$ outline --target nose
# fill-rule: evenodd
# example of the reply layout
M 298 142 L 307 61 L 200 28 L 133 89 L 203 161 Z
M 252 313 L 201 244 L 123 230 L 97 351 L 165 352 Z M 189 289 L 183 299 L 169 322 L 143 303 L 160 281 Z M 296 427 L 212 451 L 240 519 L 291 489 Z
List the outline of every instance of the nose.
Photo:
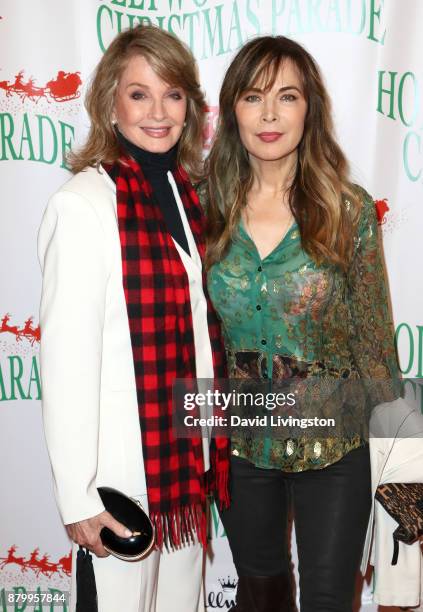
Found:
M 265 123 L 269 122 L 269 123 L 273 122 L 277 120 L 277 113 L 272 102 L 270 101 L 265 101 L 263 106 L 262 119 Z
M 149 114 L 151 118 L 157 121 L 160 121 L 164 120 L 166 116 L 166 112 L 164 104 L 162 99 L 160 98 L 158 99 L 153 99 L 150 107 L 150 111 Z

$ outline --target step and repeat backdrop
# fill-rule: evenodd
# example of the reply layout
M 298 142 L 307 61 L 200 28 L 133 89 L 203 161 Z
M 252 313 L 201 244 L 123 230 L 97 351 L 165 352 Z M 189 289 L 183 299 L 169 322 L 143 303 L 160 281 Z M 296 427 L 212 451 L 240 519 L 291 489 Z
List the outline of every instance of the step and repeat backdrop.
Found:
M 423 22 L 423 1 L 417 0 L 33 0 L 0 0 L 0 262 L 0 610 L 50 610 L 50 603 L 24 603 L 8 607 L 7 592 L 49 592 L 58 596 L 70 590 L 71 547 L 55 506 L 51 476 L 41 423 L 39 349 L 40 335 L 38 316 L 41 276 L 36 254 L 37 231 L 47 199 L 70 175 L 63 156 L 84 140 L 89 126 L 83 105 L 87 83 L 99 58 L 117 32 L 140 23 L 152 23 L 177 35 L 191 47 L 198 61 L 208 104 L 204 151 L 209 149 L 217 119 L 219 86 L 225 70 L 235 51 L 249 38 L 264 34 L 284 34 L 304 44 L 321 65 L 333 103 L 338 137 L 350 161 L 353 178 L 373 195 L 383 236 L 402 371 L 407 377 L 423 378 L 423 299 L 421 267 L 423 172 L 423 46 L 420 29 Z M 206 569 L 207 610 L 229 610 L 233 605 L 237 580 L 223 527 L 213 506 L 211 516 L 212 535 Z M 357 586 L 357 610 L 373 611 L 371 575 Z M 78 400 L 78 380 L 62 391 Z M 292 538 L 294 572 L 296 568 L 295 533 Z

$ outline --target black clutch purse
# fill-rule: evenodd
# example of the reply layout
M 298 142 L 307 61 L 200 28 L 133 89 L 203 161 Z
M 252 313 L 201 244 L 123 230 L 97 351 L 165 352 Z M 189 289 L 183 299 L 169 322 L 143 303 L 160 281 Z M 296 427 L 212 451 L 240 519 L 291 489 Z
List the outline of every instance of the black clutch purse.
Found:
M 101 530 L 100 535 L 104 548 L 117 558 L 128 561 L 136 561 L 141 559 L 148 554 L 154 545 L 154 531 L 152 523 L 139 502 L 110 487 L 99 487 L 98 491 L 106 510 L 118 521 L 124 525 L 132 532 L 132 536 L 128 538 L 122 538 L 106 527 Z
M 121 560 L 130 561 L 138 561 L 148 554 L 154 545 L 154 531 L 152 523 L 139 502 L 110 487 L 98 487 L 98 492 L 106 510 L 117 520 L 127 527 L 133 534 L 128 538 L 121 538 L 109 529 L 105 527 L 101 530 L 100 535 L 104 548 L 110 553 Z M 88 549 L 85 550 L 80 544 L 77 555 L 76 568 L 76 589 L 77 593 L 76 612 L 98 612 L 97 592 L 92 557 Z

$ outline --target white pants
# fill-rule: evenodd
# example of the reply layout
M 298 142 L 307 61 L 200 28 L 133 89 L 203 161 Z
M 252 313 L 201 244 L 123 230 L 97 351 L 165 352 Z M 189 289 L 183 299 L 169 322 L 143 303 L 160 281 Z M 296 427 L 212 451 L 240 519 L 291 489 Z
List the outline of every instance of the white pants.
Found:
M 205 612 L 203 581 L 203 564 L 204 554 L 201 545 L 197 543 L 182 547 L 175 551 L 167 552 L 164 547 L 162 553 L 156 550 L 152 551 L 145 559 L 137 562 L 129 562 L 120 560 L 111 555 L 102 559 L 92 553 L 98 600 L 98 612 Z M 75 612 L 76 600 L 76 558 L 79 547 L 73 543 L 72 556 L 72 574 L 70 612 Z

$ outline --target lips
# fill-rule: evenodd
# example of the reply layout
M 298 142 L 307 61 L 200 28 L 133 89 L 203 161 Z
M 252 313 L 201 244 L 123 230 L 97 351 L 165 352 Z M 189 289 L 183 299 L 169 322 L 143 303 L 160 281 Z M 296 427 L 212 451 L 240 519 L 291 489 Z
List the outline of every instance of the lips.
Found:
M 162 127 L 158 128 L 148 127 L 142 127 L 143 132 L 149 136 L 155 138 L 163 138 L 169 135 L 171 128 L 172 127 Z
M 273 142 L 279 139 L 283 134 L 279 132 L 263 132 L 256 135 L 263 141 L 266 142 Z

